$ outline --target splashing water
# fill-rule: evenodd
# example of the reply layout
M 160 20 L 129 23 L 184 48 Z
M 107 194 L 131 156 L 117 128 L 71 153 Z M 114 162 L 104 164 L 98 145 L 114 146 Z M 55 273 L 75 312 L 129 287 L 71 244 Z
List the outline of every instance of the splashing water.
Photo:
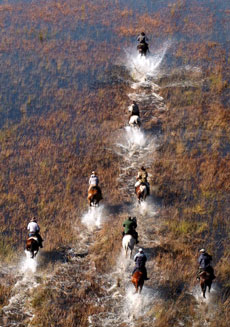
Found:
M 151 152 L 155 151 L 156 146 L 155 142 L 155 138 L 150 134 L 146 134 L 143 130 L 137 128 L 129 127 L 131 126 L 126 126 L 120 136 L 118 140 L 117 146 L 121 151 L 122 152 L 118 151 L 118 154 L 123 156 L 129 158 L 133 157 L 133 155 L 138 154 L 138 156 L 140 156 L 140 152 L 151 151 Z
M 127 58 L 126 61 L 126 67 L 128 68 L 133 79 L 138 80 L 143 83 L 145 83 L 148 78 L 154 77 L 157 73 L 157 69 L 158 69 L 164 57 L 166 52 L 171 44 L 169 42 L 165 43 L 161 49 L 157 50 L 156 49 L 154 54 L 151 54 L 146 57 L 139 54 L 136 52 L 128 50 L 126 53 Z
M 126 293 L 124 299 L 124 310 L 123 315 L 125 320 L 133 326 L 135 320 L 145 317 L 146 314 L 147 316 L 148 311 L 152 309 L 154 303 L 153 303 L 157 295 L 153 290 L 146 287 L 144 287 L 141 294 L 135 293 L 134 292 L 134 287 L 131 285 L 129 285 L 126 290 Z
M 84 225 L 90 230 L 92 230 L 96 228 L 101 228 L 102 223 L 105 221 L 105 213 L 104 206 L 99 206 L 101 207 L 91 207 L 89 208 L 87 213 L 84 214 L 81 220 Z
M 19 269 L 21 273 L 26 274 L 30 274 L 32 271 L 33 275 L 36 271 L 38 263 L 37 261 L 39 253 L 35 258 L 31 258 L 31 254 L 30 252 L 25 250 L 26 258 L 23 258 L 23 259 L 20 264 L 20 268 Z

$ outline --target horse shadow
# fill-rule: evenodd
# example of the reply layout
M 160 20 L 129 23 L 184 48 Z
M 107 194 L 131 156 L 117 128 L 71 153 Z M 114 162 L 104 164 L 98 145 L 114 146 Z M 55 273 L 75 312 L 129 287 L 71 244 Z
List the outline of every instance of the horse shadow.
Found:
M 48 251 L 44 250 L 40 252 L 39 256 L 40 266 L 41 268 L 46 266 L 51 263 L 53 264 L 58 262 L 63 263 L 68 262 L 68 260 L 67 249 L 56 249 L 54 250 Z

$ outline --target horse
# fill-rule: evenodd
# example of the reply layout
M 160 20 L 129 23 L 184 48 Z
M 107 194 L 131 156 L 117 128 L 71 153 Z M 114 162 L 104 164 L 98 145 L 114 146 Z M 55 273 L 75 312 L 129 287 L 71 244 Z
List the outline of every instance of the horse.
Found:
M 98 186 L 96 187 L 92 187 L 88 192 L 88 202 L 90 206 L 99 206 L 99 202 L 103 199 L 102 196 L 101 192 Z
M 39 244 L 37 238 L 37 237 L 32 236 L 34 237 L 29 237 L 26 242 L 26 250 L 30 252 L 31 254 L 31 258 L 34 258 L 37 254 L 39 250 Z
M 141 184 L 137 186 L 135 190 L 139 203 L 142 201 L 146 201 L 145 200 L 147 196 L 147 186 L 143 184 Z
M 129 125 L 132 127 L 139 127 L 139 129 L 141 125 L 141 121 L 139 116 L 137 115 L 132 115 L 129 120 Z
M 205 297 L 206 299 L 205 295 L 207 287 L 208 287 L 208 292 L 210 292 L 213 278 L 212 278 L 210 273 L 206 271 L 202 271 L 204 272 L 201 272 L 199 276 L 200 278 L 200 284 L 204 299 Z
M 137 49 L 138 51 L 141 55 L 142 56 L 144 55 L 145 57 L 148 51 L 149 53 L 149 48 L 147 43 L 141 43 L 137 45 Z
M 136 244 L 136 240 L 135 239 L 132 235 L 128 234 L 124 235 L 124 236 L 122 240 L 122 246 L 125 252 L 125 256 L 127 257 L 128 251 L 129 248 L 130 250 L 130 257 L 131 259 L 133 248 L 134 250 L 134 245 Z
M 141 292 L 144 284 L 144 280 L 143 273 L 141 271 L 137 270 L 137 272 L 136 270 L 132 276 L 132 279 L 131 280 L 136 290 L 135 294 L 136 293 L 138 293 L 138 290 L 140 294 Z

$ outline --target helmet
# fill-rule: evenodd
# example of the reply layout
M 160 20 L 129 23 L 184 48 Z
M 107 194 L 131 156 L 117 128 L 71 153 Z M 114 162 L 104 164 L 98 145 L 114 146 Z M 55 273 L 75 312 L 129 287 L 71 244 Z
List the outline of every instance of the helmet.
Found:
M 143 249 L 141 248 L 140 247 L 138 251 L 140 252 L 143 252 Z
M 205 249 L 201 249 L 200 252 L 203 253 L 205 252 Z

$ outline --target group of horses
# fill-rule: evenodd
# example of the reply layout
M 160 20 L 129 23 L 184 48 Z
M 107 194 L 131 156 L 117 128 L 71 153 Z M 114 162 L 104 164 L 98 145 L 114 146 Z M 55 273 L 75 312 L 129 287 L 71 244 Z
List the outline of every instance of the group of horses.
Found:
M 88 193 L 88 202 L 90 207 L 95 206 L 93 207 L 99 206 L 99 202 L 103 199 L 102 198 L 101 192 L 98 186 L 91 188 Z M 204 271 L 200 274 L 200 285 L 204 299 L 207 288 L 210 293 L 212 282 L 211 276 L 208 272 Z M 134 248 L 136 241 L 132 235 L 125 235 L 122 240 L 122 246 L 125 252 L 126 258 L 128 254 L 128 250 L 130 250 L 130 259 Z M 39 250 L 39 245 L 38 241 L 36 237 L 29 237 L 26 242 L 26 250 L 31 253 L 31 258 L 34 258 L 37 254 Z M 133 275 L 131 281 L 135 287 L 136 291 L 140 293 L 143 287 L 144 283 L 143 273 L 140 271 L 136 271 Z M 135 188 L 135 192 L 139 203 L 145 200 L 148 194 L 147 189 L 147 185 L 141 184 Z M 129 125 L 134 128 L 136 127 L 140 128 L 141 124 L 140 117 L 137 115 L 131 115 L 129 121 Z M 137 47 L 138 52 L 142 55 L 146 56 L 147 52 L 149 52 L 148 43 L 140 43 Z

